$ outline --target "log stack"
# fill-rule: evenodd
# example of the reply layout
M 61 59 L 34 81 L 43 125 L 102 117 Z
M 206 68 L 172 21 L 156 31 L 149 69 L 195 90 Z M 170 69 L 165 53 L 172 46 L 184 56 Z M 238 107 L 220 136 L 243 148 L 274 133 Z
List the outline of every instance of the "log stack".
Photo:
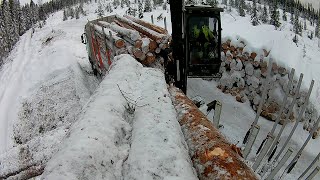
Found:
M 235 40 L 229 40 L 231 39 L 223 41 L 222 46 L 221 59 L 222 61 L 220 69 L 222 76 L 218 84 L 218 88 L 224 93 L 228 93 L 235 97 L 237 101 L 243 103 L 248 100 L 254 111 L 256 111 L 260 102 L 263 88 L 262 85 L 266 79 L 268 66 L 271 65 L 272 69 L 267 97 L 262 109 L 261 115 L 267 119 L 273 121 L 275 121 L 279 113 L 282 102 L 289 80 L 289 73 L 291 69 L 282 66 L 274 62 L 269 65 L 270 51 L 265 49 L 255 49 L 255 50 L 247 45 L 244 41 L 239 39 Z M 314 106 L 311 102 L 308 102 L 309 106 L 304 114 L 303 120 L 305 121 L 304 129 L 310 131 L 314 122 L 316 121 L 318 114 Z M 294 111 L 289 118 L 293 122 L 298 114 L 299 109 L 305 101 L 307 91 L 305 88 L 301 88 Z M 289 100 L 292 101 L 297 83 L 297 78 L 295 77 L 289 91 Z M 287 115 L 290 102 L 286 104 L 285 109 L 280 118 L 280 125 L 284 122 L 286 113 Z M 320 129 L 314 134 L 314 138 L 318 137 L 320 130 Z
M 171 40 L 171 38 L 167 31 L 163 28 L 136 18 L 131 16 L 121 16 L 115 15 L 114 18 L 106 20 L 103 18 L 97 20 L 91 23 L 91 27 L 100 35 L 104 42 L 100 42 L 100 44 L 106 44 L 105 48 L 109 49 L 113 52 L 112 57 L 122 54 L 129 54 L 139 61 L 143 64 L 149 66 L 154 63 L 158 59 L 160 59 L 160 54 L 161 50 L 166 49 Z

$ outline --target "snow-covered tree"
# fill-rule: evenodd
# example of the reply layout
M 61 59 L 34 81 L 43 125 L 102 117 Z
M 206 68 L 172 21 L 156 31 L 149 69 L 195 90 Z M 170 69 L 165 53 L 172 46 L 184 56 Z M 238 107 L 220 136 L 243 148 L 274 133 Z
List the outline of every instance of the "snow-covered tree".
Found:
M 102 7 L 102 5 L 99 1 L 98 10 L 97 8 L 96 12 L 99 17 L 103 17 L 104 15 L 104 11 Z
M 63 21 L 66 21 L 67 19 L 67 11 L 65 9 L 63 12 Z
M 283 16 L 282 17 L 283 21 L 287 21 L 287 17 L 286 12 L 283 12 Z
M 318 18 L 318 20 L 315 30 L 315 37 L 316 37 L 320 38 L 319 37 L 320 32 L 319 34 L 320 31 L 320 18 Z
M 207 0 L 207 3 L 211 6 L 216 7 L 218 3 L 216 0 Z
M 162 8 L 163 6 L 163 10 L 167 10 L 167 2 L 164 2 Z
M 260 17 L 260 18 L 263 23 L 268 23 L 269 21 L 269 15 L 268 10 L 265 4 L 263 10 L 263 11 Z
M 223 5 L 227 6 L 228 4 L 228 0 L 223 0 L 222 3 Z
M 144 12 L 151 12 L 152 10 L 152 8 L 150 0 L 145 0 Z
M 245 16 L 245 9 L 244 11 L 245 7 L 245 1 L 244 0 L 240 0 L 238 10 L 239 11 L 239 15 L 243 17 Z
M 79 8 L 76 8 L 75 11 L 75 18 L 78 19 L 79 19 L 80 12 Z
M 274 25 L 277 28 L 279 28 L 281 24 L 280 21 L 280 14 L 278 8 L 278 4 L 277 0 L 274 0 L 272 9 L 271 14 L 270 24 Z
M 253 0 L 253 5 L 251 15 L 251 22 L 253 26 L 255 26 L 259 24 L 259 19 L 257 13 L 257 9 L 256 0 Z
M 74 9 L 73 8 L 69 8 L 69 14 L 72 20 L 75 16 Z
M 195 5 L 196 3 L 196 1 L 194 0 L 187 0 L 186 3 L 186 5 Z
M 139 0 L 138 4 L 139 18 L 142 19 L 143 17 L 143 11 L 142 0 Z
M 293 27 L 293 29 L 295 33 L 296 34 L 300 34 L 300 26 L 299 17 L 299 13 L 297 12 L 296 11 L 295 15 Z

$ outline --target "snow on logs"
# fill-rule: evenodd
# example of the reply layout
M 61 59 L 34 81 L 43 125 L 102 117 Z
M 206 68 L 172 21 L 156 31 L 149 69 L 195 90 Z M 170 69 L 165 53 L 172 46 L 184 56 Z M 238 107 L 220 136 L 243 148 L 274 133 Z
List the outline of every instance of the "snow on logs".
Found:
M 266 78 L 267 74 L 267 68 L 270 64 L 269 63 L 270 56 L 269 55 L 270 51 L 263 49 L 252 50 L 244 41 L 238 40 L 226 40 L 222 45 L 221 59 L 222 61 L 220 71 L 222 73 L 222 77 L 219 82 L 218 87 L 220 89 L 225 93 L 229 93 L 234 96 L 235 96 L 237 101 L 242 103 L 248 100 L 254 110 L 256 111 L 261 99 L 262 89 L 262 85 Z M 281 104 L 285 94 L 285 90 L 288 86 L 290 69 L 289 69 L 274 62 L 271 64 L 272 68 L 271 76 L 267 98 L 262 110 L 261 115 L 267 119 L 274 121 L 279 114 Z M 313 124 L 317 120 L 318 114 L 314 106 L 310 101 L 309 105 L 304 115 L 304 129 L 310 131 Z M 305 89 L 301 89 L 295 108 L 289 118 L 292 122 L 297 115 L 298 110 L 302 105 L 307 94 Z M 292 101 L 297 83 L 297 78 L 295 77 L 292 85 L 289 90 L 289 95 L 288 99 Z M 287 105 L 280 117 L 280 125 L 284 122 L 286 115 L 289 111 L 289 105 Z M 319 136 L 320 132 L 320 127 L 319 130 L 314 133 L 313 137 L 315 138 Z
M 196 169 L 200 180 L 223 179 L 248 179 L 253 180 L 258 179 L 255 175 L 251 168 L 248 167 L 240 156 L 240 150 L 234 145 L 229 143 L 198 108 L 193 103 L 193 102 L 178 89 L 174 87 L 169 87 L 169 90 L 173 104 L 175 107 L 178 114 L 178 120 L 180 124 L 187 143 L 189 148 L 189 153 Z
M 160 27 L 130 16 L 120 17 L 122 16 L 115 15 L 114 18 L 107 20 L 107 21 L 103 18 L 99 19 L 95 22 L 93 26 L 95 30 L 101 33 L 106 35 L 107 44 L 114 44 L 116 52 L 120 52 L 118 49 L 124 49 L 126 50 L 121 52 L 131 54 L 135 58 L 143 64 L 150 65 L 155 62 L 158 58 L 158 54 L 164 49 L 168 47 L 168 43 L 172 40 L 171 39 L 166 30 Z M 116 53 L 115 55 L 119 55 L 120 53 Z M 112 38 L 109 38 L 111 34 Z

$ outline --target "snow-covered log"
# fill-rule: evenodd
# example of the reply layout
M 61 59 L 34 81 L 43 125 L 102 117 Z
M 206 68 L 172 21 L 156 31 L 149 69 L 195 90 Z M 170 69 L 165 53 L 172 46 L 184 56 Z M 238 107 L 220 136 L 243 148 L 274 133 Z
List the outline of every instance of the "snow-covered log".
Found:
M 136 41 L 140 39 L 141 39 L 141 37 L 137 31 L 130 29 L 125 28 L 120 26 L 113 22 L 114 23 L 110 23 L 103 21 L 99 21 L 98 23 L 105 27 L 110 29 L 114 31 L 115 32 L 119 33 L 121 35 L 126 37 L 135 42 Z
M 117 33 L 113 31 L 110 29 L 101 27 L 101 26 L 94 24 L 92 24 L 93 28 L 99 33 L 105 35 L 105 36 L 110 42 L 114 42 L 114 44 L 117 48 L 121 48 L 125 46 L 125 43 L 123 39 L 117 36 Z M 111 38 L 110 36 L 111 34 Z
M 139 32 L 147 36 L 158 43 L 161 43 L 165 41 L 168 37 L 168 35 L 162 34 L 159 33 L 153 30 L 147 28 L 128 19 L 120 16 L 116 15 L 116 19 L 121 22 L 130 26 L 135 29 Z
M 187 143 L 189 147 L 190 155 L 192 156 L 192 160 L 196 169 L 200 180 L 219 179 L 249 179 L 253 180 L 258 179 L 252 169 L 246 165 L 244 161 L 239 155 L 241 150 L 234 145 L 229 143 L 224 137 L 213 125 L 206 117 L 193 103 L 188 97 L 175 87 L 170 87 L 169 90 L 174 105 L 178 114 L 178 119 L 185 137 Z
M 124 17 L 130 20 L 143 26 L 157 32 L 161 34 L 168 34 L 168 31 L 165 29 L 156 25 L 141 20 L 131 16 L 125 15 Z

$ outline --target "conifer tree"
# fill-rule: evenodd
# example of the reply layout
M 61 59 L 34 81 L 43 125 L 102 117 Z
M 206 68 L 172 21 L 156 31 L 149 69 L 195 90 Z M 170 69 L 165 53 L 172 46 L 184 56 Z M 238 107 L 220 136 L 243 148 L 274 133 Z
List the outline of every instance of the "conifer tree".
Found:
M 259 21 L 257 13 L 257 9 L 256 0 L 253 0 L 253 4 L 251 16 L 251 22 L 253 26 L 257 26 L 259 23 Z
M 66 21 L 67 19 L 67 13 L 65 9 L 63 12 L 63 21 Z
M 145 3 L 144 12 L 151 12 L 152 10 L 151 4 L 150 0 L 145 0 Z
M 283 21 L 287 21 L 287 16 L 285 11 L 284 10 L 283 15 L 282 17 Z
M 239 8 L 239 15 L 243 17 L 245 16 L 245 12 L 244 7 L 245 9 L 245 4 L 244 0 L 240 0 L 238 10 Z
M 263 12 L 260 17 L 261 21 L 264 23 L 268 23 L 269 21 L 269 17 L 268 10 L 266 6 L 267 5 L 264 5 Z
M 318 21 L 315 29 L 315 37 L 318 37 L 319 39 L 320 32 L 319 34 L 320 28 L 320 17 L 318 17 Z
M 277 28 L 279 28 L 281 24 L 280 21 L 279 13 L 278 8 L 278 4 L 277 0 L 274 0 L 273 2 L 273 6 L 271 14 L 270 24 L 274 25 Z
M 142 19 L 143 17 L 143 13 L 142 0 L 139 0 L 138 4 L 139 18 Z
M 98 9 L 97 8 L 96 12 L 98 16 L 99 17 L 103 17 L 104 15 L 104 10 L 103 10 L 101 2 L 99 2 Z M 110 4 L 109 3 L 109 5 L 110 5 Z

